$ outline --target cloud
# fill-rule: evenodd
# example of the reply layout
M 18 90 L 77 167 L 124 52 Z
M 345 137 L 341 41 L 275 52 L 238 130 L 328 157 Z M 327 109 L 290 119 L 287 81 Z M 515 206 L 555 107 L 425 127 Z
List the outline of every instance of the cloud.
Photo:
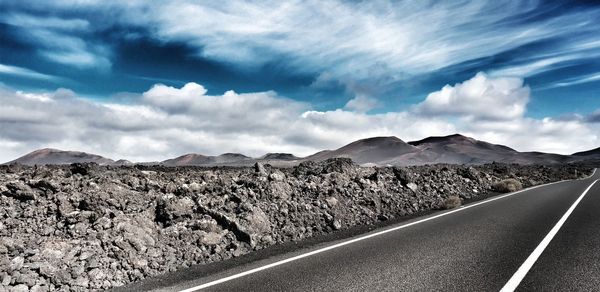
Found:
M 475 119 L 510 120 L 523 117 L 529 99 L 530 91 L 529 87 L 523 85 L 523 79 L 506 77 L 496 78 L 491 78 L 485 74 L 480 72 L 471 79 L 453 86 L 447 85 L 443 87 L 440 91 L 430 93 L 423 102 L 414 107 L 415 112 L 424 115 L 443 115 L 469 117 Z
M 345 108 L 350 110 L 352 111 L 363 112 L 367 112 L 379 106 L 379 103 L 377 99 L 367 96 L 363 94 L 358 94 L 356 97 L 350 100 L 346 103 Z
M 600 123 L 600 108 L 589 115 L 585 118 L 586 121 L 592 123 Z
M 579 55 L 571 55 L 568 56 L 545 58 L 528 62 L 524 64 L 508 66 L 504 68 L 497 69 L 490 72 L 489 74 L 493 76 L 502 76 L 525 77 L 536 75 L 543 72 L 556 69 L 562 67 L 568 66 L 570 61 L 576 60 L 583 57 Z
M 201 84 L 189 83 L 180 88 L 158 84 L 141 94 L 128 98 L 128 104 L 84 99 L 66 89 L 45 93 L 18 92 L 8 88 L 0 88 L 0 151 L 0 161 L 8 161 L 35 149 L 45 147 L 85 151 L 117 159 L 124 158 L 136 161 L 148 161 L 161 160 L 192 152 L 213 155 L 228 152 L 239 152 L 257 157 L 268 152 L 288 152 L 300 155 L 308 155 L 323 149 L 333 149 L 358 139 L 367 137 L 395 135 L 407 141 L 420 139 L 432 135 L 446 135 L 458 132 L 480 139 L 513 147 L 519 150 L 539 150 L 552 152 L 567 153 L 594 148 L 600 143 L 600 127 L 581 118 L 571 119 L 534 119 L 521 116 L 530 93 L 520 80 L 509 78 L 490 78 L 482 73 L 469 80 L 433 93 L 415 110 L 373 114 L 342 109 L 323 111 L 314 110 L 307 104 L 285 98 L 272 91 L 249 93 L 237 93 L 229 91 L 221 95 L 211 95 Z M 457 107 L 455 111 L 442 110 L 444 105 Z M 499 116 L 492 110 L 508 114 Z
M 586 83 L 591 82 L 600 81 L 600 73 L 593 73 L 595 74 L 591 74 L 582 76 L 575 78 L 571 78 L 561 82 L 559 82 L 550 87 L 564 87 L 573 85 Z
M 93 34 L 90 23 L 86 20 L 77 18 L 70 18 L 66 19 L 54 17 L 37 16 L 23 13 L 13 13 L 11 14 L 0 14 L 0 22 L 8 24 L 19 30 L 19 36 L 21 40 L 34 46 L 39 55 L 49 60 L 57 63 L 69 65 L 77 68 L 86 69 L 92 68 L 102 70 L 110 68 L 112 64 L 109 58 L 110 52 L 105 45 L 96 43 Z
M 146 15 L 153 18 L 158 35 L 165 39 L 182 40 L 198 46 L 200 55 L 250 64 L 262 64 L 281 55 L 289 56 L 299 68 L 328 69 L 342 76 L 352 72 L 359 74 L 382 63 L 389 67 L 385 74 L 398 71 L 414 74 L 429 72 L 454 64 L 496 54 L 537 40 L 563 36 L 574 29 L 580 32 L 590 32 L 584 39 L 594 38 L 593 23 L 581 28 L 580 23 L 586 19 L 586 14 L 597 15 L 598 11 L 568 13 L 536 22 L 509 22 L 517 15 L 525 15 L 547 9 L 534 2 L 507 4 L 494 1 L 464 1 L 460 3 L 406 2 L 371 1 L 367 2 L 317 1 L 280 3 L 232 1 L 225 5 L 215 5 L 184 1 L 176 1 Z M 576 48 L 565 48 L 566 52 Z
M 408 79 L 416 75 L 425 74 L 465 62 L 489 57 L 540 41 L 561 40 L 564 45 L 556 46 L 538 53 L 526 53 L 516 64 L 500 68 L 498 74 L 508 74 L 522 77 L 555 68 L 563 60 L 577 60 L 598 54 L 600 47 L 597 37 L 600 23 L 591 20 L 600 18 L 600 9 L 596 7 L 581 9 L 566 9 L 561 5 L 536 1 L 504 2 L 490 0 L 474 1 L 365 1 L 247 1 L 237 0 L 216 4 L 209 1 L 171 0 L 155 5 L 146 1 L 65 1 L 39 2 L 35 9 L 28 5 L 20 10 L 60 11 L 67 15 L 82 13 L 93 19 L 90 26 L 80 19 L 37 18 L 25 15 L 9 18 L 11 22 L 38 30 L 43 26 L 52 31 L 77 29 L 81 32 L 92 26 L 100 30 L 116 26 L 142 28 L 150 33 L 150 37 L 165 42 L 185 43 L 203 57 L 233 64 L 245 68 L 284 63 L 286 69 L 319 74 L 327 71 L 337 79 L 378 80 L 385 76 L 389 82 Z M 101 59 L 107 55 L 88 47 L 85 51 Z M 49 55 L 53 60 L 62 62 L 68 59 Z M 77 46 L 73 51 L 82 52 Z
M 0 74 L 4 74 L 23 77 L 41 80 L 53 81 L 57 81 L 62 79 L 56 76 L 41 73 L 25 68 L 15 66 L 0 64 Z
M 479 139 L 494 143 L 506 145 L 521 151 L 539 151 L 552 153 L 569 154 L 579 151 L 596 148 L 600 140 L 599 132 L 600 128 L 586 123 L 580 120 L 562 120 L 550 118 L 537 119 L 527 118 L 502 121 L 480 121 L 469 123 L 460 123 L 459 126 L 464 133 L 473 135 Z
M 90 26 L 89 21 L 82 19 L 64 19 L 56 17 L 45 17 L 41 18 L 26 14 L 20 13 L 13 13 L 8 15 L 3 18 L 4 23 L 5 22 L 13 25 L 17 25 L 22 27 L 33 28 L 54 29 L 68 31 L 85 31 L 89 30 Z

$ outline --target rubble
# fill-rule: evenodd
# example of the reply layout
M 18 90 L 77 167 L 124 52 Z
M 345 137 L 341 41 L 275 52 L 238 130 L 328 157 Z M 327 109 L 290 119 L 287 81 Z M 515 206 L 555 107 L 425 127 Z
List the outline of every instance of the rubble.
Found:
M 0 291 L 34 291 L 108 289 L 193 265 L 225 260 L 279 243 L 295 241 L 361 225 L 366 225 L 431 210 L 455 207 L 463 200 L 489 194 L 496 183 L 506 179 L 516 180 L 524 187 L 591 174 L 591 168 L 574 165 L 552 166 L 527 166 L 496 164 L 476 166 L 442 165 L 406 167 L 358 167 L 348 159 L 331 159 L 321 163 L 304 162 L 295 167 L 280 169 L 261 164 L 244 168 L 218 168 L 142 166 L 101 166 L 90 164 L 27 167 L 15 165 L 0 167 Z

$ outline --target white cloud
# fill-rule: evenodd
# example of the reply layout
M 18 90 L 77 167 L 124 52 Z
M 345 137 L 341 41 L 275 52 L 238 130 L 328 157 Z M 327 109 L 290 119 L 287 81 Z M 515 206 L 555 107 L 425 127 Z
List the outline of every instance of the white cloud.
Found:
M 363 112 L 367 112 L 379 106 L 379 103 L 377 99 L 367 96 L 363 94 L 357 94 L 357 96 L 346 103 L 345 108 L 350 110 L 352 111 Z
M 41 18 L 26 14 L 18 13 L 14 13 L 6 16 L 3 20 L 7 23 L 24 27 L 31 28 L 35 28 L 54 29 L 72 31 L 86 31 L 90 28 L 90 24 L 87 20 L 81 19 L 65 19 L 54 17 L 47 17 Z
M 228 152 L 239 152 L 257 157 L 267 152 L 288 152 L 300 155 L 308 155 L 323 149 L 332 149 L 361 138 L 394 134 L 407 142 L 428 136 L 461 133 L 480 139 L 513 147 L 519 150 L 538 150 L 551 152 L 570 153 L 597 147 L 600 141 L 598 123 L 589 123 L 582 117 L 567 120 L 526 118 L 522 114 L 529 95 L 521 80 L 507 79 L 491 79 L 480 73 L 470 80 L 446 89 L 454 92 L 449 99 L 440 98 L 444 89 L 431 95 L 421 106 L 435 104 L 425 112 L 410 111 L 375 114 L 340 109 L 329 111 L 312 111 L 309 105 L 282 97 L 273 92 L 241 93 L 230 91 L 222 95 L 209 95 L 204 86 L 191 82 L 179 89 L 158 84 L 125 104 L 95 101 L 78 98 L 72 91 L 61 89 L 52 93 L 29 93 L 0 88 L 0 161 L 7 161 L 35 149 L 45 147 L 92 152 L 116 159 L 123 158 L 135 161 L 150 161 L 161 160 L 192 152 L 213 155 Z M 501 119 L 486 109 L 482 113 L 474 108 L 485 104 L 500 112 L 507 112 L 511 119 Z M 458 108 L 448 119 L 447 112 L 438 110 L 444 104 Z M 475 100 L 490 91 L 497 100 Z M 467 101 L 475 107 L 460 106 Z M 510 103 L 517 103 L 518 111 Z
M 568 61 L 570 61 L 582 58 L 582 55 L 573 54 L 573 55 L 557 57 L 545 58 L 529 62 L 524 64 L 518 65 L 514 65 L 492 71 L 489 74 L 493 76 L 502 76 L 525 77 L 531 76 L 547 71 L 555 69 L 562 67 L 568 66 Z
M 93 68 L 103 70 L 110 68 L 112 64 L 109 58 L 110 52 L 104 45 L 96 44 L 91 39 L 85 39 L 85 34 L 90 32 L 90 23 L 86 20 L 76 18 L 68 19 L 53 17 L 42 17 L 25 14 L 12 14 L 4 15 L 0 14 L 0 20 L 13 26 L 20 28 L 20 36 L 24 42 L 28 42 L 35 46 L 38 54 L 43 57 L 51 61 L 72 66 L 79 68 Z
M 581 14 L 567 14 L 539 22 L 515 23 L 506 26 L 498 24 L 519 14 L 531 13 L 541 8 L 535 2 L 519 3 L 500 3 L 496 1 L 466 1 L 459 3 L 442 3 L 430 1 L 404 2 L 374 1 L 357 3 L 336 1 L 261 2 L 231 1 L 224 5 L 203 4 L 191 1 L 174 1 L 148 13 L 160 36 L 166 39 L 181 40 L 197 45 L 203 55 L 227 61 L 232 60 L 247 63 L 263 63 L 282 54 L 290 57 L 299 68 L 327 69 L 339 74 L 355 74 L 382 63 L 390 68 L 385 74 L 396 71 L 418 74 L 435 70 L 454 64 L 491 55 L 529 43 L 534 39 L 542 39 L 560 36 L 575 28 L 579 31 L 591 29 L 579 26 Z
M 8 65 L 0 64 L 0 74 L 4 74 L 17 76 L 24 77 L 41 80 L 56 81 L 60 79 L 58 77 L 41 73 L 28 69 L 20 67 Z
M 429 115 L 450 115 L 480 119 L 509 120 L 522 117 L 524 115 L 529 98 L 530 91 L 529 87 L 523 85 L 523 79 L 506 77 L 492 78 L 483 73 L 479 73 L 471 79 L 453 86 L 447 85 L 440 90 L 429 94 L 423 102 L 415 106 L 414 110 L 420 114 Z
M 478 121 L 471 123 L 461 123 L 460 127 L 464 133 L 471 134 L 479 139 L 494 143 L 506 145 L 521 151 L 539 151 L 552 153 L 569 154 L 579 151 L 596 148 L 600 141 L 599 131 L 600 127 L 590 124 L 578 119 L 572 120 L 560 120 L 549 118 L 538 119 L 526 118 L 522 118 L 509 121 Z
M 416 1 L 389 1 L 385 0 L 365 1 L 249 1 L 237 0 L 216 3 L 209 1 L 177 0 L 164 1 L 159 5 L 140 0 L 124 1 L 91 1 L 63 0 L 37 3 L 37 9 L 59 11 L 85 11 L 106 15 L 97 26 L 128 25 L 146 28 L 158 40 L 183 42 L 197 49 L 197 53 L 206 57 L 245 66 L 259 66 L 285 58 L 287 67 L 297 70 L 321 73 L 326 71 L 340 79 L 354 78 L 358 80 L 385 77 L 392 79 L 406 79 L 412 75 L 432 72 L 448 66 L 491 56 L 535 42 L 556 39 L 569 39 L 570 45 L 555 46 L 550 54 L 546 52 L 516 66 L 501 69 L 520 77 L 549 69 L 556 65 L 556 59 L 580 58 L 600 49 L 600 44 L 597 40 L 598 23 L 590 20 L 599 18 L 600 9 L 592 7 L 555 13 L 556 7 L 536 1 L 457 1 L 443 2 L 430 0 Z M 21 16 L 15 22 L 36 27 L 41 23 L 54 28 L 86 27 L 85 22 L 75 19 L 37 19 Z M 517 21 L 521 17 L 526 18 L 532 15 L 553 15 L 539 18 L 534 21 Z M 384 70 L 372 70 L 383 66 Z M 577 32 L 576 38 L 572 37 L 573 32 Z
M 560 82 L 557 83 L 550 87 L 564 87 L 573 85 L 586 83 L 591 82 L 600 81 L 600 73 L 596 73 L 592 74 L 586 75 L 579 77 L 573 78 Z

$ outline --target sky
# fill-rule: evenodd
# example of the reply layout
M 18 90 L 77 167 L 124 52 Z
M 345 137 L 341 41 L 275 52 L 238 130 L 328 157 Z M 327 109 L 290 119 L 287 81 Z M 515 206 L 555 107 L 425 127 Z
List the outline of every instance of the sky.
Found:
M 310 1 L 193 1 L 189 0 L 145 1 L 80 0 L 24 1 L 0 0 L 0 161 L 8 161 L 36 149 L 48 147 L 89 152 L 116 159 L 153 162 L 189 153 L 212 155 L 233 151 L 256 157 L 269 152 L 287 152 L 302 156 L 324 149 L 334 149 L 358 139 L 375 136 L 396 136 L 406 141 L 437 135 L 461 134 L 524 151 L 540 151 L 567 154 L 600 146 L 600 29 L 600 5 L 590 1 Z

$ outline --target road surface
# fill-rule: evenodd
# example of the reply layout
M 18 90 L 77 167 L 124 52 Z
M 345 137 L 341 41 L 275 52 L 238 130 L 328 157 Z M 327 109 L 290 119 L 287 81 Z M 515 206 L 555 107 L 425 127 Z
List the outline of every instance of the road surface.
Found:
M 600 291 L 600 183 L 595 183 L 600 177 L 600 171 L 587 179 L 561 182 L 532 188 L 521 192 L 491 198 L 455 209 L 418 218 L 361 235 L 242 264 L 208 272 L 200 268 L 194 268 L 125 287 L 125 290 L 201 291 L 501 291 Z

